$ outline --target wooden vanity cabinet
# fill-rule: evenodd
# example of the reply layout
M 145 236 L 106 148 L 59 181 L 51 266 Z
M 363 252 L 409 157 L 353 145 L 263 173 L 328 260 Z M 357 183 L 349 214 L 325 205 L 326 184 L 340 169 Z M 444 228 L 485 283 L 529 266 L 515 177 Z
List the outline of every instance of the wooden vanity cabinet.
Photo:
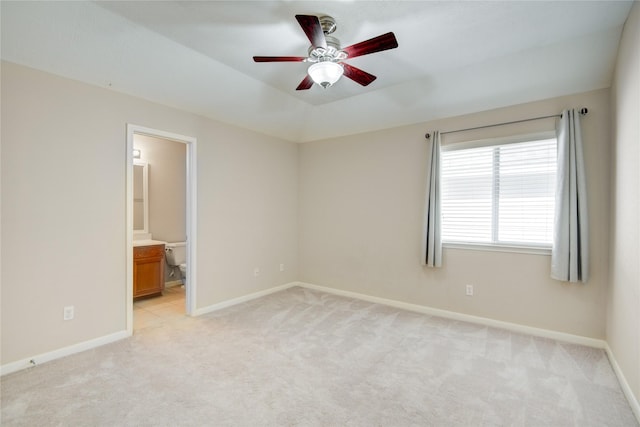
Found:
M 165 247 L 163 243 L 158 245 L 138 246 L 133 248 L 133 298 L 145 296 L 161 294 L 164 289 L 164 267 Z

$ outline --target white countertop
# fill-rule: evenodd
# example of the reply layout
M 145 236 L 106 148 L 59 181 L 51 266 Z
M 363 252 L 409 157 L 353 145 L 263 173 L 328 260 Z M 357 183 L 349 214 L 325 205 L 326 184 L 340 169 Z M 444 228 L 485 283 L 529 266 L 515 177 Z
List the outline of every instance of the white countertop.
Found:
M 166 243 L 167 242 L 148 239 L 143 239 L 145 240 L 135 240 L 133 241 L 133 245 L 134 247 L 147 246 L 166 244 Z

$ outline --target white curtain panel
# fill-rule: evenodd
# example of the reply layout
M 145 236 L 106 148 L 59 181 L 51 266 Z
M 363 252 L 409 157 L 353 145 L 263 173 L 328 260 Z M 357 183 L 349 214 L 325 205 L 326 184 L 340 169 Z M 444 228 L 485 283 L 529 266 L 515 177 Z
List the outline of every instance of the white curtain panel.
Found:
M 429 164 L 427 176 L 427 184 L 425 212 L 425 221 L 423 241 L 422 264 L 431 267 L 442 267 L 441 216 L 441 211 L 440 170 L 440 131 L 433 131 L 430 140 L 431 144 Z
M 577 109 L 564 110 L 557 126 L 558 154 L 557 160 L 558 165 L 556 197 L 554 239 L 553 243 L 551 265 L 551 277 L 558 280 L 570 282 L 587 282 L 588 276 L 589 252 L 588 254 L 589 240 L 586 185 L 582 142 L 580 124 L 580 115 Z

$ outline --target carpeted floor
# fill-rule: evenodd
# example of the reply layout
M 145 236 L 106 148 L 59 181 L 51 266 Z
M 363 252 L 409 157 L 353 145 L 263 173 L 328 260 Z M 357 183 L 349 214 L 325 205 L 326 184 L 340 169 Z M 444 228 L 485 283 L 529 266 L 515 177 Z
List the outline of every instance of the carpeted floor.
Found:
M 638 426 L 603 351 L 472 324 L 438 318 L 296 287 L 198 318 L 184 318 L 147 328 L 129 339 L 31 368 L 2 378 L 2 426 L 446 426 Z

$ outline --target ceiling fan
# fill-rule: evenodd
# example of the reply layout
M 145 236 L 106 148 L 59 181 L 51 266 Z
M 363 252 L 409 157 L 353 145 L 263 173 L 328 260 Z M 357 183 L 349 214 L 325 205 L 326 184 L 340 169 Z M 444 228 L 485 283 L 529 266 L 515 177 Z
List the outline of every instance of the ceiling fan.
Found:
M 329 35 L 336 30 L 337 26 L 334 19 L 330 16 L 296 15 L 295 17 L 311 43 L 307 57 L 295 56 L 253 56 L 254 62 L 308 62 L 312 63 L 308 70 L 308 74 L 295 90 L 306 90 L 311 88 L 315 82 L 325 89 L 335 83 L 343 75 L 363 86 L 368 86 L 377 77 L 342 61 L 347 59 L 390 49 L 397 48 L 398 44 L 394 34 L 390 32 L 341 49 L 339 39 Z

